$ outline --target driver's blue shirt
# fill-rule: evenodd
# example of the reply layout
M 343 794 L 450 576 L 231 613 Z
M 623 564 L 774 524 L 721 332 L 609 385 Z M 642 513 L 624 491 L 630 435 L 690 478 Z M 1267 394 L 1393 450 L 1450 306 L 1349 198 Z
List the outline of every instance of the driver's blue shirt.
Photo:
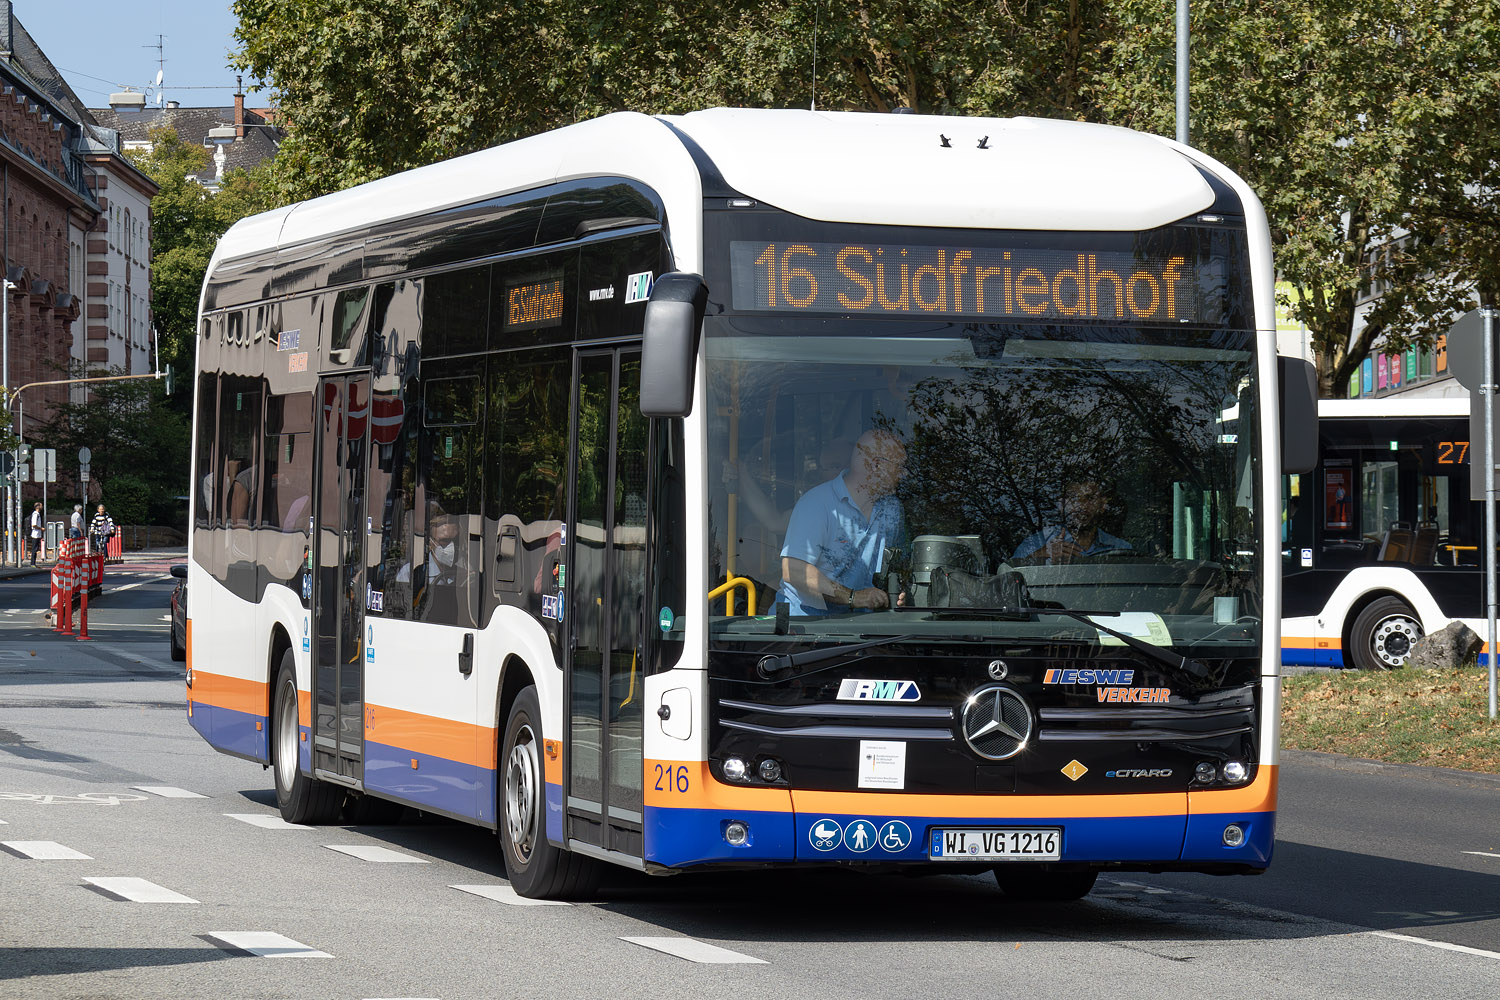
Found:
M 904 518 L 899 500 L 892 495 L 875 500 L 868 520 L 851 498 L 845 480 L 846 472 L 807 491 L 796 503 L 790 517 L 782 557 L 796 558 L 817 567 L 824 575 L 853 591 L 873 586 L 875 574 L 881 570 L 885 549 L 906 544 Z M 802 594 L 792 582 L 783 580 L 777 600 L 788 603 L 790 615 L 825 615 L 829 613 L 821 594 Z
M 1018 545 L 1011 558 L 1018 561 L 1034 554 L 1060 537 L 1066 540 L 1074 541 L 1073 536 L 1063 526 L 1050 526 L 1029 536 Z M 1081 553 L 1084 557 L 1095 556 L 1108 553 L 1133 551 L 1133 547 L 1128 541 L 1100 530 L 1096 530 L 1094 541 L 1087 549 L 1083 549 Z

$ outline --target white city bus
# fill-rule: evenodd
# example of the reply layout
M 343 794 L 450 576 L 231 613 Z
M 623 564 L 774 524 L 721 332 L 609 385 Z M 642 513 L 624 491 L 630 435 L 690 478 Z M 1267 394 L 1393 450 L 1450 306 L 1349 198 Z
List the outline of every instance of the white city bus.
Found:
M 394 803 L 497 828 L 508 876 L 525 896 L 587 893 L 604 861 L 656 873 L 698 868 L 834 864 L 992 869 L 1009 894 L 1062 898 L 1086 894 L 1101 869 L 1258 872 L 1271 861 L 1276 796 L 1278 636 L 1278 387 L 1268 227 L 1257 198 L 1220 164 L 1158 137 L 1075 122 L 717 109 L 671 118 L 618 113 L 240 221 L 219 242 L 202 293 L 196 401 L 187 712 L 213 746 L 273 768 L 281 814 L 301 823 L 375 815 Z M 782 551 L 809 544 L 790 511 L 812 486 L 838 498 L 849 533 L 820 543 L 829 559 L 876 535 L 849 487 L 855 442 L 870 433 L 904 454 L 906 467 L 863 568 L 790 610 Z M 1025 541 L 1062 533 L 1099 551 L 1078 559 Z M 1091 526 L 1061 508 L 1072 495 L 1090 496 Z
M 1469 399 L 1398 397 L 1319 401 L 1319 463 L 1311 474 L 1283 477 L 1283 664 L 1390 669 L 1404 664 L 1416 639 L 1459 619 L 1481 636 L 1485 635 L 1482 554 L 1483 506 L 1470 498 Z

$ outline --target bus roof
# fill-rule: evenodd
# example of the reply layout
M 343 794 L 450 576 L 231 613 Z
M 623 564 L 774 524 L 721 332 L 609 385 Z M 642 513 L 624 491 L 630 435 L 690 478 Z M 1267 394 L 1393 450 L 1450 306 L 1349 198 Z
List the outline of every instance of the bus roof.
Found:
M 690 187 L 693 204 L 701 197 L 702 176 L 689 145 L 695 145 L 729 185 L 746 196 L 801 216 L 834 222 L 926 225 L 943 227 L 1137 232 L 1173 222 L 1213 206 L 1215 191 L 1185 154 L 1164 139 L 1117 127 L 1029 118 L 1000 119 L 787 110 L 713 109 L 677 116 L 652 117 L 630 112 L 617 113 L 387 177 L 367 184 L 241 220 L 221 239 L 212 264 L 279 249 L 563 181 L 590 176 L 621 176 L 653 186 L 672 202 Z
M 1465 397 L 1421 397 L 1402 396 L 1396 397 L 1345 399 L 1323 399 L 1318 402 L 1319 419 L 1371 419 L 1383 417 L 1404 417 L 1413 418 L 1447 416 L 1468 416 L 1471 402 Z

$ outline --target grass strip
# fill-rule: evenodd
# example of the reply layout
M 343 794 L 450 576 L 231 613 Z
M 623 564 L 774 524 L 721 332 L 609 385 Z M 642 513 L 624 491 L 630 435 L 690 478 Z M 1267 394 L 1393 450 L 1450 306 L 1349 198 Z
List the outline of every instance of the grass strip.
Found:
M 1287 748 L 1330 752 L 1386 762 L 1429 765 L 1500 774 L 1500 725 L 1488 718 L 1488 670 L 1469 667 L 1453 669 L 1370 671 L 1352 669 L 1287 676 L 1282 679 L 1282 745 Z

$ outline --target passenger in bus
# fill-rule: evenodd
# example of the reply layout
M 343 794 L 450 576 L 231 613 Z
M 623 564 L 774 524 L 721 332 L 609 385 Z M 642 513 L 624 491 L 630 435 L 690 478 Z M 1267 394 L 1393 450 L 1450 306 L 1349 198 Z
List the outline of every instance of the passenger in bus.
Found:
M 886 430 L 870 430 L 861 435 L 853 449 L 847 470 L 806 492 L 793 507 L 781 556 L 783 581 L 778 600 L 788 604 L 790 615 L 824 615 L 840 610 L 873 610 L 890 606 L 888 591 L 874 584 L 888 548 L 904 548 L 907 542 L 903 510 L 894 492 L 905 471 L 906 450 L 897 436 Z M 897 603 L 906 603 L 903 593 Z
M 1135 550 L 1130 542 L 1102 530 L 1099 526 L 1109 502 L 1096 480 L 1077 480 L 1065 486 L 1062 498 L 1060 523 L 1047 526 L 1024 539 L 1014 551 L 1011 563 L 1062 564 L 1109 554 L 1129 553 Z

